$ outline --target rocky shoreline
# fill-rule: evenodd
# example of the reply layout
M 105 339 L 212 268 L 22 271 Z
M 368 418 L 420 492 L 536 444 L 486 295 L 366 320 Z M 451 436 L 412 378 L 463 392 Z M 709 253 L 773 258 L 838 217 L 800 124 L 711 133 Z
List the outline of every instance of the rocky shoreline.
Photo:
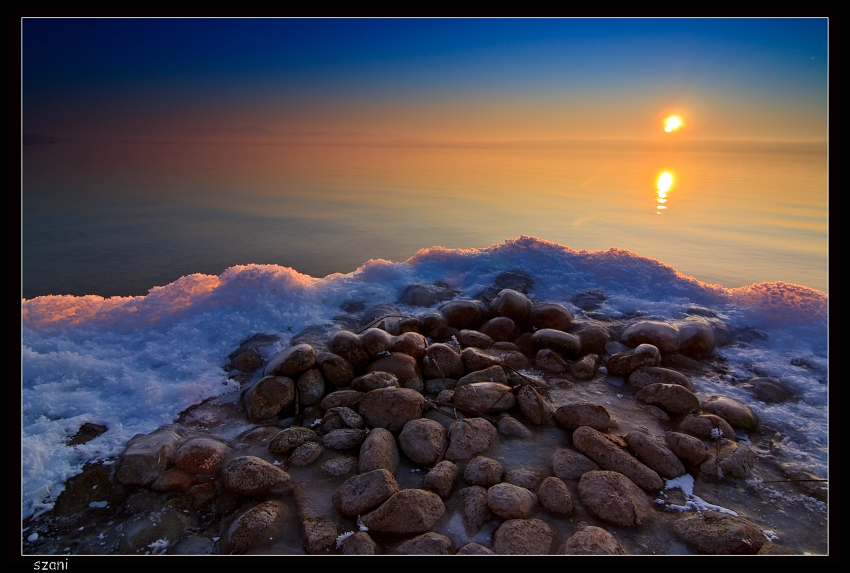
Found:
M 572 299 L 577 315 L 561 304 L 531 300 L 532 277 L 508 271 L 474 300 L 459 300 L 447 284 L 409 286 L 398 303 L 425 309 L 418 315 L 400 314 L 395 307 L 349 308 L 336 328 L 314 327 L 294 336 L 288 347 L 264 359 L 263 349 L 278 341 L 276 334 L 253 335 L 229 356 L 225 371 L 242 385 L 242 392 L 212 399 L 186 410 L 175 423 L 133 438 L 118 459 L 92 465 L 68 481 L 53 510 L 23 523 L 21 553 L 29 555 L 120 554 L 314 554 L 461 554 L 827 554 L 828 493 L 826 483 L 772 450 L 775 431 L 761 423 L 746 404 L 726 396 L 701 395 L 697 379 L 725 373 L 717 347 L 747 342 L 708 309 L 695 307 L 680 319 L 663 321 L 641 316 L 611 318 L 597 311 L 605 294 L 591 290 Z M 756 377 L 742 382 L 756 401 L 794 401 L 793 391 L 779 379 Z M 73 440 L 88 441 L 107 429 L 87 423 Z

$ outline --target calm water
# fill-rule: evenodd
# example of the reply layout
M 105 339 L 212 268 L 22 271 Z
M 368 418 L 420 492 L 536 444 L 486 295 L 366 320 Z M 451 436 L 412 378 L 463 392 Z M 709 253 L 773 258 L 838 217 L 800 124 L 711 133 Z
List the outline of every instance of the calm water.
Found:
M 315 277 L 351 271 L 373 257 L 402 262 L 423 247 L 479 248 L 521 235 L 531 235 L 579 249 L 623 248 L 657 259 L 703 281 L 734 287 L 765 281 L 788 281 L 828 292 L 828 172 L 826 144 L 689 144 L 565 143 L 443 147 L 434 145 L 358 146 L 319 146 L 145 143 L 54 143 L 23 147 L 22 236 L 22 297 L 51 294 L 140 295 L 189 273 L 219 274 L 229 266 L 251 263 L 283 264 Z M 655 184 L 663 171 L 673 174 L 673 186 L 662 198 Z

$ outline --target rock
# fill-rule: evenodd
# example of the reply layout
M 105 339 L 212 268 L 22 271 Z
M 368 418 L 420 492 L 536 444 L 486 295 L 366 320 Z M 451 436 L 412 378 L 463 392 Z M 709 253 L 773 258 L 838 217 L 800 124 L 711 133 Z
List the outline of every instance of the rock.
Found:
M 363 429 L 365 426 L 365 422 L 359 414 L 350 408 L 342 406 L 343 407 L 334 407 L 325 411 L 325 414 L 321 421 L 319 426 L 322 432 L 327 433 L 334 430 L 343 429 Z
M 317 358 L 316 352 L 309 344 L 298 344 L 289 348 L 283 350 L 274 355 L 268 362 L 264 370 L 264 376 L 275 376 L 290 377 L 300 372 L 306 371 L 315 365 Z
M 360 338 L 355 334 L 349 331 L 341 330 L 333 334 L 328 341 L 328 349 L 333 353 L 345 359 L 352 367 L 355 373 L 361 371 L 369 362 L 370 358 Z
M 315 442 L 318 438 L 316 432 L 308 428 L 294 426 L 283 430 L 276 434 L 274 438 L 269 442 L 268 449 L 270 453 L 282 455 L 288 453 L 304 443 L 311 442 Z
M 180 538 L 189 526 L 189 517 L 174 509 L 166 509 L 157 513 L 156 520 L 150 519 L 145 519 L 141 515 L 125 523 L 121 538 L 118 544 L 118 552 L 125 554 L 141 553 L 148 554 L 157 552 L 151 547 L 155 542 L 165 539 L 170 542 Z
M 674 523 L 674 530 L 683 541 L 696 547 L 704 553 L 717 554 L 756 554 L 765 543 L 766 539 L 760 528 L 754 524 L 742 518 L 724 513 L 709 510 L 697 515 L 680 519 Z
M 457 551 L 456 555 L 496 555 L 493 551 L 486 547 L 478 543 L 473 542 L 467 544 L 462 547 Z
M 591 290 L 578 293 L 573 297 L 572 302 L 575 306 L 583 310 L 588 311 L 598 309 L 606 300 L 605 294 L 598 290 Z
M 596 354 L 588 354 L 569 365 L 569 373 L 575 378 L 582 380 L 588 380 L 594 377 L 598 370 L 600 363 L 600 357 Z
M 494 518 L 487 502 L 487 490 L 481 486 L 470 486 L 459 491 L 459 495 L 463 501 L 464 513 L 467 524 L 471 531 L 476 532 L 486 523 Z
M 524 385 L 517 391 L 516 400 L 522 413 L 530 423 L 540 426 L 548 425 L 552 423 L 554 419 L 555 408 L 551 401 L 546 398 L 539 392 L 530 385 Z
M 316 404 L 320 402 L 324 395 L 325 389 L 325 382 L 320 371 L 315 368 L 311 368 L 298 377 L 296 384 L 300 404 L 306 406 Z
M 768 541 L 762 545 L 762 546 L 757 553 L 757 555 L 794 555 L 795 553 L 787 547 Z
M 793 401 L 796 399 L 793 392 L 782 383 L 779 379 L 767 377 L 756 377 L 749 380 L 745 385 L 755 398 L 763 402 L 772 404 Z
M 428 342 L 424 335 L 414 332 L 406 332 L 393 338 L 390 350 L 393 353 L 399 353 L 411 356 L 418 362 L 424 357 Z
M 734 430 L 724 419 L 712 414 L 689 414 L 682 419 L 675 428 L 676 432 L 685 433 L 701 439 L 714 439 L 713 431 L 719 430 L 722 432 L 722 436 L 733 440 L 737 440 Z
M 290 485 L 292 481 L 290 476 L 282 469 L 256 456 L 243 456 L 232 459 L 221 472 L 221 478 L 224 485 L 227 489 L 237 494 L 252 497 L 264 496 L 270 493 L 281 491 Z
M 468 462 L 463 475 L 466 482 L 472 485 L 478 485 L 484 487 L 489 487 L 500 482 L 504 473 L 504 469 L 501 463 L 494 459 L 482 456 L 478 456 L 473 458 Z
M 457 334 L 457 338 L 461 346 L 465 348 L 467 347 L 485 349 L 492 347 L 495 341 L 490 337 L 485 334 L 475 330 L 464 329 Z
M 620 335 L 620 340 L 622 343 L 632 347 L 636 347 L 642 344 L 649 344 L 656 347 L 661 354 L 671 354 L 679 350 L 679 332 L 676 326 L 663 322 L 657 321 L 645 320 L 634 323 L 626 328 Z
M 496 413 L 508 411 L 516 405 L 516 400 L 510 387 L 504 384 L 493 382 L 477 382 L 458 387 L 454 395 L 454 403 L 459 409 L 479 413 Z
M 556 476 L 562 480 L 577 480 L 584 474 L 590 471 L 596 471 L 600 469 L 599 465 L 589 458 L 575 451 L 568 449 L 558 449 L 553 456 L 553 469 Z
M 432 288 L 426 285 L 417 284 L 413 284 L 406 287 L 399 298 L 399 303 L 407 306 L 430 307 L 437 303 L 437 295 Z
M 251 548 L 271 544 L 280 532 L 288 516 L 289 511 L 282 501 L 274 500 L 269 500 L 253 506 L 234 520 L 221 536 L 220 545 L 222 554 L 242 553 Z
M 328 352 L 321 352 L 317 358 L 317 367 L 323 376 L 324 380 L 338 387 L 348 386 L 354 377 L 354 368 L 346 359 L 338 355 Z
M 602 355 L 606 353 L 606 345 L 612 338 L 609 330 L 605 327 L 594 322 L 583 322 L 573 325 L 572 333 L 579 338 L 581 345 L 579 356 L 590 354 Z
M 378 533 L 399 534 L 424 533 L 429 530 L 445 512 L 445 506 L 438 495 L 430 491 L 419 489 L 405 489 L 394 494 L 378 508 L 362 517 L 363 524 L 370 530 Z
M 342 451 L 354 449 L 359 449 L 365 440 L 368 431 L 361 429 L 346 428 L 348 429 L 339 429 L 330 431 L 321 438 L 321 444 L 326 448 L 338 451 Z
M 500 366 L 494 365 L 487 368 L 471 372 L 458 380 L 456 384 L 456 388 L 469 384 L 480 382 L 492 382 L 504 385 L 507 385 L 508 381 L 504 369 Z
M 725 441 L 720 450 L 719 462 L 715 454 L 716 450 L 712 448 L 707 450 L 708 458 L 700 466 L 700 470 L 703 474 L 721 479 L 725 477 L 746 477 L 750 475 L 756 463 L 756 456 L 754 451 L 748 446 L 729 441 Z
M 649 366 L 655 367 L 659 365 L 661 361 L 661 354 L 655 346 L 648 344 L 642 344 L 633 349 L 616 353 L 611 356 L 606 364 L 609 375 L 616 376 L 627 377 L 640 367 Z
M 577 532 L 570 537 L 564 544 L 558 554 L 567 555 L 627 555 L 626 551 L 613 535 L 607 531 L 599 527 L 593 526 L 587 526 L 582 530 Z
M 499 433 L 508 436 L 514 436 L 522 438 L 528 438 L 532 436 L 532 432 L 516 419 L 510 416 L 504 416 L 499 418 L 497 428 Z
M 328 410 L 335 407 L 347 407 L 358 412 L 360 403 L 365 393 L 349 389 L 347 390 L 339 390 L 332 392 L 324 397 L 320 404 L 322 410 Z
M 355 456 L 346 455 L 340 457 L 334 458 L 323 463 L 321 467 L 321 472 L 327 476 L 332 477 L 339 477 L 350 473 L 356 469 L 358 464 L 358 460 Z
M 448 444 L 447 430 L 438 422 L 424 417 L 407 422 L 399 435 L 398 442 L 402 452 L 415 464 L 421 466 L 432 466 L 445 450 Z
M 251 386 L 243 393 L 242 398 L 249 421 L 256 422 L 277 417 L 280 412 L 291 405 L 295 397 L 295 382 L 289 377 L 275 375 L 264 377 Z
M 190 439 L 182 443 L 177 449 L 174 456 L 174 464 L 179 470 L 195 474 L 211 474 L 216 472 L 229 453 L 230 448 L 222 442 L 209 438 L 199 437 Z
M 538 351 L 535 358 L 535 363 L 536 367 L 541 369 L 550 373 L 558 374 L 566 372 L 568 364 L 555 350 L 544 348 Z
M 262 357 L 256 349 L 250 349 L 235 355 L 230 359 L 230 368 L 246 373 L 251 373 L 259 369 L 263 365 Z
M 383 428 L 374 428 L 368 434 L 360 449 L 359 464 L 359 472 L 364 473 L 379 469 L 385 469 L 394 474 L 399 462 L 399 454 L 397 445 L 393 434 L 389 431 Z
M 324 449 L 318 442 L 306 442 L 293 450 L 289 460 L 289 464 L 296 467 L 303 467 L 311 464 L 317 460 L 322 454 Z
M 119 484 L 134 486 L 148 486 L 153 483 L 166 468 L 172 464 L 174 455 L 179 444 L 185 434 L 184 430 L 175 425 L 170 425 L 162 427 L 147 435 L 138 434 L 129 440 L 126 447 L 120 455 L 118 468 L 116 474 L 116 480 Z
M 438 343 L 428 345 L 422 364 L 422 374 L 426 379 L 447 377 L 457 379 L 461 378 L 465 374 L 465 369 L 462 358 L 456 351 L 446 344 Z
M 421 392 L 424 388 L 422 381 L 422 373 L 419 368 L 416 361 L 413 357 L 406 354 L 396 353 L 392 353 L 387 356 L 382 356 L 367 366 L 366 373 L 378 371 L 391 373 L 397 377 L 400 387 L 405 388 L 409 388 Z
M 567 308 L 560 304 L 554 303 L 535 304 L 532 309 L 532 325 L 535 330 L 546 329 L 550 329 L 568 332 L 572 323 L 573 319 L 572 313 Z
M 675 455 L 681 459 L 693 465 L 698 465 L 703 462 L 707 454 L 705 445 L 699 438 L 683 433 L 669 431 L 664 434 L 666 442 Z
M 686 388 L 693 391 L 693 386 L 689 379 L 684 374 L 668 368 L 645 366 L 635 370 L 627 377 L 627 383 L 636 388 L 641 389 L 647 386 L 658 383 L 665 384 L 675 384 Z
M 577 357 L 581 348 L 581 343 L 578 337 L 572 334 L 558 330 L 550 329 L 541 329 L 533 333 L 532 338 L 532 343 L 538 348 L 547 348 L 553 350 L 566 357 Z
M 493 538 L 493 550 L 500 555 L 548 555 L 551 551 L 551 546 L 554 539 L 554 534 L 552 530 L 544 521 L 537 519 L 508 519 L 496 531 Z
M 449 498 L 456 479 L 460 469 L 452 462 L 447 460 L 443 460 L 432 468 L 426 475 L 424 481 L 424 486 L 428 489 L 432 490 L 445 499 Z
M 495 342 L 510 342 L 517 338 L 519 333 L 519 329 L 516 323 L 511 318 L 502 316 L 493 318 L 484 323 L 480 328 L 481 333 L 489 337 Z
M 433 532 L 429 532 L 418 536 L 402 544 L 397 548 L 397 553 L 405 555 L 450 555 L 454 548 L 452 541 L 444 535 Z
M 522 487 L 503 482 L 492 486 L 487 491 L 487 499 L 488 505 L 493 513 L 503 519 L 524 519 L 530 517 L 537 504 L 537 498 L 532 492 Z
M 450 390 L 453 395 L 453 390 L 457 384 L 457 380 L 449 378 L 437 378 L 426 380 L 424 384 L 425 388 L 425 394 L 431 396 L 442 394 L 445 390 Z M 439 397 L 436 401 L 443 401 Z
M 69 446 L 85 444 L 104 433 L 109 429 L 106 426 L 89 422 L 84 422 L 73 436 L 66 442 Z
M 340 547 L 340 553 L 343 555 L 374 555 L 376 551 L 376 544 L 366 532 L 356 532 L 345 540 Z
M 649 497 L 634 483 L 624 475 L 616 471 L 593 471 L 583 475 L 578 484 L 578 495 L 585 507 L 592 513 L 604 521 L 620 527 L 632 527 L 640 525 L 646 521 L 651 515 L 651 503 Z
M 572 497 L 565 483 L 560 479 L 556 477 L 547 477 L 540 486 L 537 494 L 540 504 L 548 511 L 560 515 L 571 515 L 573 512 L 573 504 Z
M 476 348 L 469 347 L 462 350 L 461 355 L 466 371 L 473 373 L 479 371 L 495 367 L 501 369 L 502 359 L 486 351 Z M 501 375 L 504 376 L 504 371 Z
M 406 388 L 379 388 L 365 394 L 360 403 L 359 411 L 370 428 L 382 427 L 394 433 L 401 431 L 405 424 L 411 420 L 421 417 L 425 401 L 421 393 Z
M 657 472 L 663 478 L 672 479 L 686 473 L 685 467 L 679 459 L 664 443 L 652 436 L 639 432 L 631 432 L 626 435 L 626 441 L 630 449 L 635 453 L 636 457 L 646 465 Z
M 475 328 L 481 324 L 483 316 L 482 308 L 478 301 L 460 300 L 454 300 L 440 307 L 439 311 L 445 319 L 448 326 L 455 328 L 459 330 Z
M 657 384 L 648 385 L 637 392 L 636 399 L 643 403 L 659 407 L 669 414 L 674 417 L 691 412 L 700 412 L 700 403 L 698 398 L 691 391 L 684 387 L 676 384 Z
M 355 517 L 363 514 L 379 506 L 400 490 L 392 473 L 385 469 L 378 469 L 355 476 L 347 480 L 335 490 L 332 496 L 332 502 L 337 511 L 341 514 L 348 517 Z
M 369 328 L 362 332 L 359 336 L 363 348 L 371 359 L 374 359 L 383 353 L 388 352 L 393 343 L 393 338 L 387 331 L 377 328 Z
M 511 319 L 517 326 L 520 330 L 527 330 L 531 327 L 532 319 L 532 311 L 533 305 L 526 295 L 513 289 L 504 289 L 490 302 L 489 309 L 491 317 L 506 317 Z
M 660 491 L 664 486 L 663 482 L 656 472 L 639 461 L 609 439 L 602 433 L 588 426 L 583 426 L 573 431 L 573 445 L 582 453 L 597 463 L 603 469 L 621 473 L 644 490 L 652 492 Z M 583 474 L 582 479 L 587 475 Z
M 587 402 L 577 402 L 570 404 L 566 404 L 560 407 L 556 410 L 554 415 L 556 423 L 560 426 L 569 430 L 574 430 L 582 426 L 588 426 L 604 432 L 616 425 L 611 419 L 610 414 L 604 406 Z
M 678 349 L 681 353 L 693 358 L 699 358 L 707 356 L 711 354 L 715 347 L 715 334 L 711 324 L 705 319 L 698 317 L 692 317 L 675 323 L 675 327 L 678 331 Z
M 703 410 L 721 417 L 727 421 L 734 428 L 738 428 L 750 431 L 755 430 L 758 425 L 758 419 L 752 410 L 745 404 L 731 398 L 720 396 L 712 396 L 701 404 Z
M 491 423 L 482 418 L 466 418 L 468 419 L 457 420 L 451 424 L 449 431 L 449 445 L 444 456 L 446 460 L 456 461 L 468 458 L 476 454 L 486 451 L 496 436 L 496 430 Z

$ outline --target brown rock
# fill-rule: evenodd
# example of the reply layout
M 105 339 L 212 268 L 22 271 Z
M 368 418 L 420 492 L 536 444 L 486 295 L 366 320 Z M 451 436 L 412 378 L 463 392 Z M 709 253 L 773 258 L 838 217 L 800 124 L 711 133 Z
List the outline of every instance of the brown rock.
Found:
M 296 387 L 298 391 L 299 403 L 302 405 L 307 406 L 319 403 L 324 396 L 325 386 L 324 379 L 320 371 L 314 367 L 299 376 L 296 383 Z
M 340 547 L 341 554 L 346 555 L 374 555 L 376 550 L 376 544 L 366 532 L 356 532 L 345 540 Z
M 641 525 L 650 517 L 651 507 L 651 502 L 648 496 L 634 483 L 624 475 L 616 471 L 595 471 L 584 474 L 578 483 L 578 494 L 582 502 L 589 511 L 604 521 L 620 527 L 631 527 Z
M 428 489 L 432 490 L 438 494 L 441 498 L 446 499 L 450 497 L 456 479 L 460 469 L 452 462 L 447 460 L 443 460 L 432 468 L 426 475 L 424 481 L 424 486 Z
M 222 442 L 209 438 L 200 437 L 186 440 L 177 448 L 174 458 L 174 464 L 177 468 L 186 472 L 197 474 L 210 474 L 216 472 L 225 459 L 230 450 L 228 446 Z
M 490 317 L 506 317 L 511 319 L 517 326 L 520 330 L 527 330 L 531 327 L 533 305 L 526 295 L 511 289 L 503 289 L 490 303 Z
M 679 348 L 679 333 L 676 326 L 663 322 L 646 320 L 634 323 L 626 328 L 620 335 L 620 340 L 622 343 L 632 347 L 636 347 L 642 344 L 649 344 L 655 346 L 661 354 L 671 354 L 677 352 Z
M 568 365 L 566 361 L 555 351 L 547 348 L 543 348 L 538 351 L 535 358 L 535 365 L 539 368 L 548 372 L 558 374 L 566 372 Z
M 360 449 L 359 464 L 359 471 L 362 473 L 379 469 L 385 469 L 394 474 L 399 462 L 399 454 L 397 445 L 393 434 L 389 431 L 383 428 L 374 428 L 368 433 L 366 438 Z
M 270 453 L 282 455 L 288 453 L 304 443 L 316 441 L 318 437 L 314 431 L 308 428 L 294 426 L 283 430 L 277 433 L 273 439 L 269 442 L 268 449 Z
M 560 354 L 567 357 L 577 357 L 581 348 L 581 343 L 578 337 L 572 334 L 558 330 L 550 329 L 542 329 L 534 332 L 532 338 L 532 343 L 538 348 L 548 348 L 556 351 Z
M 424 335 L 415 332 L 406 332 L 393 338 L 390 351 L 394 353 L 400 353 L 408 355 L 419 361 L 424 357 L 428 342 Z
M 510 387 L 504 384 L 493 382 L 477 382 L 457 387 L 454 396 L 454 404 L 459 408 L 469 411 L 481 413 L 496 413 L 508 411 L 516 405 L 516 400 Z
M 500 366 L 503 362 L 501 358 L 481 349 L 471 347 L 462 349 L 461 355 L 466 371 L 473 372 L 483 370 L 495 366 Z
M 702 409 L 708 412 L 719 416 L 727 421 L 734 428 L 738 428 L 750 431 L 755 429 L 758 425 L 758 419 L 752 410 L 745 404 L 731 398 L 720 396 L 712 396 L 702 403 Z
M 476 456 L 468 462 L 463 474 L 465 481 L 471 485 L 478 485 L 484 487 L 490 487 L 500 482 L 504 473 L 504 469 L 501 463 L 494 459 L 483 456 Z
M 640 487 L 647 491 L 656 492 L 664 488 L 663 482 L 656 472 L 639 461 L 609 439 L 602 433 L 588 426 L 583 426 L 573 431 L 573 445 L 582 453 L 589 457 L 605 470 L 609 470 L 623 474 Z M 582 475 L 583 479 L 587 474 Z
M 610 414 L 604 406 L 587 402 L 577 402 L 570 404 L 566 404 L 558 408 L 555 412 L 555 420 L 558 425 L 569 430 L 574 430 L 582 426 L 588 426 L 601 431 L 606 431 L 616 425 L 611 419 Z
M 422 374 L 426 379 L 447 377 L 457 379 L 461 378 L 465 372 L 465 368 L 460 354 L 446 344 L 438 343 L 429 345 L 426 349 L 426 353 L 422 363 Z
M 494 365 L 487 368 L 471 372 L 458 380 L 455 388 L 468 384 L 479 382 L 493 382 L 506 385 L 508 381 L 504 369 L 500 366 Z
M 675 455 L 681 459 L 693 465 L 700 465 L 704 460 L 707 453 L 705 445 L 699 438 L 683 433 L 669 431 L 664 434 L 666 442 Z
M 382 427 L 394 433 L 401 431 L 405 424 L 411 420 L 421 417 L 425 401 L 421 393 L 405 388 L 381 388 L 366 393 L 361 400 L 359 412 L 370 428 Z
M 174 424 L 162 427 L 147 435 L 138 434 L 131 438 L 124 450 L 120 455 L 118 468 L 116 474 L 116 481 L 124 485 L 137 485 L 148 486 L 154 482 L 159 476 L 173 461 L 174 453 L 186 432 Z
M 372 360 L 384 352 L 389 351 L 393 341 L 393 337 L 386 331 L 378 328 L 369 328 L 361 333 L 359 336 L 363 348 Z
M 542 304 L 534 305 L 532 309 L 532 326 L 536 329 L 551 329 L 560 330 L 565 332 L 569 331 L 573 318 L 572 313 L 565 306 L 555 303 L 544 303 Z
M 453 551 L 454 546 L 451 540 L 444 535 L 433 532 L 427 532 L 401 544 L 397 549 L 397 553 L 405 555 L 449 555 Z
M 525 519 L 530 517 L 537 503 L 537 498 L 532 492 L 522 487 L 503 482 L 490 487 L 487 492 L 487 497 L 488 505 L 493 513 L 503 519 Z
M 289 512 L 286 506 L 278 500 L 269 500 L 252 507 L 235 519 L 225 531 L 220 540 L 222 554 L 243 553 L 248 549 L 259 546 L 271 544 L 280 533 Z
M 382 533 L 398 534 L 423 533 L 429 530 L 445 512 L 445 506 L 438 495 L 430 491 L 419 489 L 405 489 L 394 494 L 378 508 L 362 517 L 362 522 L 371 531 Z
M 556 477 L 547 477 L 540 486 L 537 495 L 541 505 L 548 511 L 560 515 L 571 515 L 573 512 L 573 503 L 571 495 L 565 483 L 560 479 Z
M 688 319 L 676 322 L 675 325 L 678 331 L 678 348 L 681 353 L 694 358 L 699 358 L 707 356 L 711 354 L 715 347 L 715 337 L 714 330 L 708 321 L 699 317 L 690 317 Z
M 760 528 L 754 524 L 742 518 L 724 513 L 709 510 L 697 515 L 680 519 L 674 523 L 674 529 L 680 538 L 686 542 L 697 547 L 701 552 L 713 554 L 756 554 L 766 541 L 765 537 Z
M 290 377 L 300 372 L 306 371 L 316 363 L 317 356 L 313 348 L 307 344 L 299 344 L 283 350 L 274 355 L 267 364 L 264 370 L 264 376 L 277 376 Z
M 424 417 L 407 422 L 399 435 L 398 442 L 402 452 L 416 465 L 425 466 L 432 466 L 446 449 L 448 444 L 447 430 L 438 422 Z
M 554 534 L 549 526 L 544 521 L 537 519 L 508 519 L 496 531 L 494 535 L 493 550 L 500 555 L 548 555 L 551 551 L 551 546 L 554 539 Z
M 547 425 L 551 424 L 554 418 L 555 408 L 551 401 L 545 397 L 539 392 L 529 385 L 524 385 L 517 391 L 516 400 L 522 413 L 532 424 L 539 425 Z
M 354 377 L 354 368 L 347 360 L 340 356 L 329 352 L 321 352 L 317 358 L 317 367 L 326 381 L 338 387 L 348 386 Z
M 631 432 L 626 435 L 626 440 L 630 449 L 634 452 L 638 459 L 655 471 L 662 477 L 672 479 L 686 473 L 685 467 L 679 459 L 662 441 L 641 432 Z
M 354 517 L 361 515 L 382 504 L 399 491 L 399 487 L 392 473 L 384 469 L 380 469 L 361 474 L 348 479 L 333 492 L 332 499 L 333 505 L 340 514 L 349 517 Z
M 366 372 L 373 372 L 377 371 L 388 372 L 394 375 L 398 378 L 399 384 L 402 388 L 409 388 L 421 392 L 424 388 L 422 381 L 422 374 L 415 359 L 407 354 L 397 353 L 392 353 L 387 356 L 382 356 L 367 366 Z
M 249 420 L 256 422 L 276 417 L 283 409 L 289 407 L 295 398 L 295 383 L 290 377 L 276 376 L 265 376 L 247 389 L 243 394 L 242 398 Z
M 282 490 L 291 484 L 291 477 L 282 469 L 256 456 L 241 456 L 230 461 L 221 472 L 221 476 L 224 486 L 229 490 L 237 494 L 254 497 L 263 496 L 273 492 Z
M 481 324 L 483 316 L 481 305 L 476 301 L 470 301 L 454 300 L 443 305 L 439 310 L 445 319 L 448 326 L 455 328 L 459 330 L 474 328 Z
M 689 414 L 682 419 L 676 427 L 676 432 L 685 433 L 701 439 L 713 439 L 713 430 L 720 430 L 723 437 L 734 440 L 737 440 L 734 430 L 724 419 L 712 414 Z
M 700 408 L 700 404 L 699 400 L 691 391 L 684 387 L 676 384 L 650 384 L 637 392 L 636 399 L 643 403 L 659 407 L 672 416 L 678 416 L 690 412 L 699 412 Z
M 355 373 L 361 371 L 368 363 L 370 358 L 360 338 L 352 332 L 341 330 L 333 334 L 328 341 L 328 348 L 332 353 L 342 357 L 351 365 Z
M 614 376 L 627 377 L 638 368 L 646 366 L 659 366 L 661 359 L 661 355 L 659 351 L 655 346 L 648 344 L 642 344 L 633 349 L 618 353 L 611 356 L 606 364 L 608 374 Z
M 682 386 L 692 391 L 693 386 L 689 379 L 684 374 L 668 368 L 645 366 L 635 370 L 627 377 L 627 383 L 632 386 L 641 389 L 652 384 L 660 383 L 665 384 L 674 384 Z
M 476 454 L 486 451 L 496 436 L 497 432 L 493 425 L 483 418 L 468 418 L 457 420 L 451 424 L 449 431 L 449 445 L 443 458 L 452 461 L 456 461 L 468 458 Z
M 477 532 L 482 526 L 493 518 L 493 514 L 487 503 L 487 490 L 481 486 L 471 486 L 458 491 L 464 504 L 464 513 L 467 524 L 472 531 Z
M 553 456 L 553 470 L 557 477 L 563 480 L 577 480 L 585 473 L 601 469 L 593 460 L 575 451 L 568 449 L 559 449 Z
M 567 555 L 626 555 L 626 551 L 618 541 L 607 531 L 599 527 L 593 526 L 587 526 L 582 530 L 577 532 L 566 541 L 560 550 L 558 554 Z
M 485 334 L 478 331 L 465 329 L 460 331 L 457 335 L 457 338 L 460 344 L 464 348 L 469 347 L 482 349 L 486 349 L 492 347 L 495 341 L 490 337 Z

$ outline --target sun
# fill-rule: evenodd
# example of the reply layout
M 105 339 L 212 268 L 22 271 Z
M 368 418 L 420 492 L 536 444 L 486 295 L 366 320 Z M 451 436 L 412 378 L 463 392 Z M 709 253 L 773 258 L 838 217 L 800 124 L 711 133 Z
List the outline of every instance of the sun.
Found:
M 665 132 L 669 133 L 677 129 L 682 126 L 682 121 L 680 117 L 674 115 L 665 119 L 665 129 L 664 127 Z

